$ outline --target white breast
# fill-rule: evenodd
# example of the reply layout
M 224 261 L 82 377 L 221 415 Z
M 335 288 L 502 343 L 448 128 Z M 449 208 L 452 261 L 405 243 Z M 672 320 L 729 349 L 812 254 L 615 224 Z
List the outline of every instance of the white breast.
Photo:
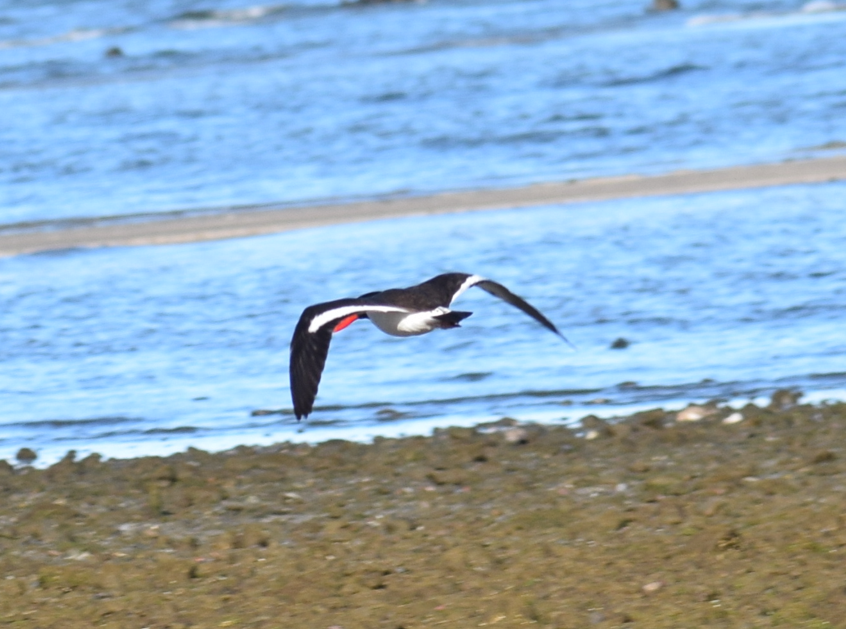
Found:
M 387 313 L 377 312 L 368 312 L 368 316 L 375 326 L 387 334 L 401 337 L 421 335 L 442 327 L 442 323 L 433 317 L 450 311 L 443 307 L 430 311 L 411 313 L 391 312 Z

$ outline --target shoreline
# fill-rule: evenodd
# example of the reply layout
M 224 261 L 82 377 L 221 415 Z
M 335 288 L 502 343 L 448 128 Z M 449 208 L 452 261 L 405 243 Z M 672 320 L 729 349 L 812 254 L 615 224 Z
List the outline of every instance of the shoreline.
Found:
M 846 487 L 846 404 L 794 405 L 795 397 L 778 391 L 769 406 L 688 408 L 687 417 L 658 409 L 637 413 L 612 425 L 588 416 L 580 429 L 501 421 L 475 428 L 445 428 L 428 437 L 380 439 L 368 445 L 336 440 L 314 445 L 287 443 L 213 454 L 192 448 L 173 456 L 103 461 L 96 454 L 77 461 L 72 455 L 44 470 L 0 464 L 0 624 L 69 629 L 97 626 L 198 627 L 337 627 L 352 629 L 539 625 L 553 629 L 639 627 L 842 626 L 846 613 L 841 554 L 846 551 L 846 521 L 842 500 Z
M 634 175 L 535 184 L 511 188 L 446 192 L 428 195 L 313 205 L 260 206 L 193 216 L 151 218 L 143 221 L 97 224 L 88 225 L 48 231 L 25 230 L 15 233 L 0 233 L 0 257 L 65 249 L 176 244 L 256 236 L 300 229 L 391 218 L 587 202 L 617 199 L 713 192 L 784 185 L 823 183 L 846 180 L 846 155 L 824 158 L 694 171 L 686 170 L 647 176 Z

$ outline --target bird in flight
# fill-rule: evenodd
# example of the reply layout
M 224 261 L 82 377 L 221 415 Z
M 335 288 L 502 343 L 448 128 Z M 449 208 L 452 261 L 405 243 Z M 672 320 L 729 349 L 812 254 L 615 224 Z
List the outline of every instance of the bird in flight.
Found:
M 359 319 L 368 319 L 378 328 L 387 334 L 400 337 L 422 335 L 437 329 L 455 328 L 473 313 L 450 310 L 449 306 L 470 287 L 478 287 L 514 306 L 569 343 L 551 322 L 534 307 L 501 284 L 477 275 L 462 273 L 445 273 L 412 287 L 367 293 L 357 298 L 346 298 L 313 305 L 305 308 L 296 326 L 291 343 L 290 366 L 290 382 L 295 414 L 298 420 L 311 414 L 333 334 L 342 330 Z

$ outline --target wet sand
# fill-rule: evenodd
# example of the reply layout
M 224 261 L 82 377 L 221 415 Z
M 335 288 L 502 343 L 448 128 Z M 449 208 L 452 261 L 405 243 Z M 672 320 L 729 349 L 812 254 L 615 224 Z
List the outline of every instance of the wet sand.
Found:
M 659 175 L 604 178 L 537 184 L 515 188 L 452 192 L 423 196 L 388 198 L 348 203 L 300 206 L 257 206 L 199 211 L 192 215 L 152 215 L 83 221 L 61 221 L 26 225 L 0 230 L 0 256 L 6 256 L 70 248 L 171 244 L 260 235 L 304 228 L 396 217 L 573 203 L 635 197 L 681 194 L 793 184 L 819 183 L 846 179 L 846 155 L 828 158 L 697 171 L 680 171 Z
M 786 395 L 767 408 L 709 408 L 714 412 L 698 421 L 680 422 L 677 414 L 657 410 L 639 414 L 612 425 L 587 417 L 582 430 L 501 422 L 477 429 L 447 428 L 428 438 L 381 439 L 370 445 L 333 441 L 316 446 L 289 443 L 214 454 L 193 450 L 166 458 L 100 461 L 95 455 L 77 462 L 70 456 L 45 471 L 0 463 L 0 626 L 52 628 L 306 627 L 311 628 L 525 627 L 846 627 L 846 586 L 843 567 L 846 550 L 846 405 L 792 406 Z

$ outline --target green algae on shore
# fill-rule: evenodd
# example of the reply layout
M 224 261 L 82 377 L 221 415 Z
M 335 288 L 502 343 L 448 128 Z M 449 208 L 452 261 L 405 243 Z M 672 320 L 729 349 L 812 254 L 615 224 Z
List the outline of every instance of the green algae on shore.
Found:
M 846 462 L 841 441 L 846 425 L 846 404 L 741 409 L 742 422 L 731 409 L 717 409 L 698 421 L 676 422 L 677 415 L 659 410 L 641 413 L 614 424 L 588 418 L 583 430 L 503 422 L 474 429 L 440 429 L 430 438 L 379 439 L 368 445 L 333 440 L 314 447 L 291 443 L 212 454 L 193 449 L 170 457 L 103 461 L 95 454 L 77 462 L 72 455 L 44 470 L 0 464 L 0 626 L 74 629 L 78 627 L 304 627 L 315 628 L 518 627 L 846 627 L 846 590 L 842 555 L 846 550 Z

